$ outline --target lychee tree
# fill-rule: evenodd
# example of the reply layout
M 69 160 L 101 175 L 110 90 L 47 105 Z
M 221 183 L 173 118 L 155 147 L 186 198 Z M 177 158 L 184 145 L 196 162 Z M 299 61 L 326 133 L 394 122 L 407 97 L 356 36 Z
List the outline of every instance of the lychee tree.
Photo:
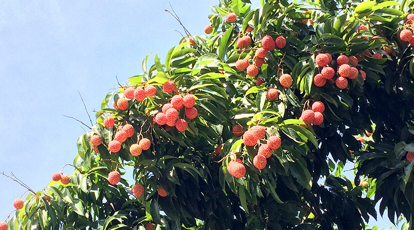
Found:
M 169 50 L 164 62 L 156 55 L 152 66 L 147 67 L 148 55 L 142 63 L 143 74 L 130 77 L 126 83 L 106 95 L 96 116 L 96 124 L 78 139 L 78 152 L 73 163 L 75 170 L 71 176 L 55 173 L 50 184 L 42 191 L 31 191 L 25 201 L 15 200 L 16 214 L 5 223 L 0 223 L 1 229 L 182 229 L 363 229 L 370 216 L 377 218 L 375 205 L 380 202 L 380 215 L 387 208 L 391 222 L 402 215 L 413 222 L 414 201 L 412 172 L 414 155 L 413 100 L 414 63 L 412 25 L 414 15 L 410 14 L 414 2 L 325 0 L 298 4 L 285 1 L 261 1 L 260 9 L 252 9 L 248 1 L 222 0 L 209 17 L 210 23 L 204 28 L 206 35 L 196 36 L 190 34 Z M 355 163 L 355 180 L 351 181 L 341 173 L 346 162 Z

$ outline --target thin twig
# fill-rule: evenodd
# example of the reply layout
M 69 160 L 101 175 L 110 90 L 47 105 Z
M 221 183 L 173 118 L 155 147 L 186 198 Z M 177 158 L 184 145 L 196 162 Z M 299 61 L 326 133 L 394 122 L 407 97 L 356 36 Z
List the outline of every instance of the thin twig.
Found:
M 26 184 L 18 178 L 12 173 L 11 172 L 12 176 L 10 176 L 6 174 L 3 171 L 2 174 L 3 175 L 9 178 L 17 183 L 21 186 L 25 188 L 31 192 L 35 195 L 37 196 L 36 192 L 34 191 Z
M 82 170 L 79 169 L 79 168 L 72 164 L 65 164 L 62 168 L 60 173 L 62 174 L 63 171 L 66 166 L 71 166 L 75 168 L 75 169 L 79 171 L 80 174 L 83 174 Z
M 91 125 L 92 127 L 93 125 L 93 123 L 90 115 L 87 109 L 86 105 L 80 92 L 78 90 L 78 93 L 81 99 L 84 106 L 86 112 L 89 118 Z
M 13 212 L 17 211 L 15 210 L 14 210 L 10 212 L 4 222 L 7 222 L 7 220 Z
M 165 11 L 171 14 L 178 22 L 183 28 L 187 36 L 191 36 L 191 34 L 182 23 L 180 19 L 174 10 L 170 2 L 169 4 L 171 8 L 172 12 L 169 12 L 171 11 L 165 9 Z
M 69 116 L 63 115 L 65 117 L 76 120 L 77 121 L 90 129 L 93 129 L 87 125 L 83 122 L 73 117 Z

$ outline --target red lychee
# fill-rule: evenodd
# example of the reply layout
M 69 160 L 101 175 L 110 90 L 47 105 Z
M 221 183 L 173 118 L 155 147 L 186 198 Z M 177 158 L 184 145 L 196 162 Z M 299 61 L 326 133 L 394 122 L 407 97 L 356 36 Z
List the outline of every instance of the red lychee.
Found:
M 261 84 L 265 83 L 265 80 L 262 78 L 257 78 L 255 84 L 256 86 L 260 86 Z
M 255 66 L 256 65 L 259 69 L 265 62 L 266 61 L 262 58 L 260 58 L 256 56 L 254 59 Z
M 369 49 L 366 49 L 363 53 L 364 55 L 369 56 L 370 56 L 370 52 Z
M 346 78 L 342 77 L 338 77 L 335 82 L 336 86 L 340 89 L 345 89 L 348 85 L 348 80 Z
M 250 45 L 251 45 L 251 38 L 248 36 L 244 36 L 237 39 L 237 45 L 238 47 L 243 49 L 244 48 Z
M 248 26 L 245 31 L 247 33 L 251 32 L 253 29 L 252 27 Z
M 264 138 L 266 134 L 266 131 L 264 127 L 259 125 L 253 127 L 252 126 L 251 131 L 253 131 L 257 139 L 260 140 Z
M 146 96 L 151 97 L 155 96 L 156 94 L 156 89 L 155 87 L 151 85 L 147 85 L 144 89 L 145 93 Z
M 221 151 L 224 145 L 224 143 L 221 144 L 215 148 L 215 153 L 216 155 L 220 155 L 221 153 Z
M 240 59 L 236 61 L 235 65 L 236 69 L 238 69 L 240 71 L 244 71 L 249 65 L 248 59 Z
M 270 88 L 270 90 L 269 88 L 266 94 L 266 98 L 270 101 L 273 101 L 277 99 L 279 95 L 279 94 L 278 90 L 274 88 Z
M 114 126 L 114 118 L 110 115 L 106 116 L 104 119 L 104 123 L 105 127 L 109 128 Z
M 315 112 L 314 117 L 314 119 L 313 124 L 316 125 L 320 125 L 322 124 L 324 119 L 323 114 L 319 112 Z
M 328 64 L 331 63 L 332 59 L 332 58 L 331 54 L 327 53 L 323 53 L 328 57 L 329 60 Z
M 94 146 L 98 146 L 102 143 L 102 139 L 98 136 L 100 135 L 95 134 L 93 135 L 92 135 L 90 140 L 92 145 Z
M 168 104 L 164 104 L 162 107 L 162 112 L 165 114 L 168 109 L 173 107 L 172 106 L 170 103 L 166 103 Z
M 407 29 L 403 29 L 400 33 L 400 40 L 404 41 L 408 41 L 406 42 L 410 41 L 412 36 L 413 36 L 411 31 Z
M 8 226 L 6 222 L 0 222 L 0 230 L 7 230 L 8 228 Z
M 315 86 L 320 87 L 324 86 L 326 83 L 326 79 L 321 75 L 323 74 L 318 74 L 316 75 L 315 76 L 313 81 L 315 85 Z
M 185 112 L 185 116 L 189 119 L 195 119 L 197 117 L 198 113 L 197 109 L 194 107 L 190 107 L 192 108 L 186 108 Z
M 323 78 L 327 79 L 331 79 L 335 74 L 335 71 L 332 67 L 326 66 L 324 68 L 323 66 L 321 73 Z
M 113 141 L 110 141 L 108 145 L 108 149 L 112 152 L 115 153 L 119 152 L 119 151 L 121 148 L 121 142 L 120 142 L 116 140 L 111 140 Z
M 342 55 L 338 56 L 337 60 L 336 61 L 338 65 L 339 66 L 344 64 L 348 64 L 349 62 L 349 58 L 345 55 L 340 54 Z
M 267 140 L 267 145 L 268 145 L 270 149 L 274 150 L 278 149 L 281 145 L 281 140 L 279 136 L 273 135 L 275 136 L 270 136 Z
M 141 88 L 137 88 L 136 90 L 135 88 L 134 95 L 135 100 L 139 101 L 143 101 L 145 98 L 146 97 L 145 90 Z
M 317 112 L 323 113 L 325 109 L 325 104 L 324 106 L 323 102 L 319 101 L 315 101 L 314 103 L 313 101 L 312 107 L 312 111 Z
M 122 130 L 126 132 L 127 139 L 128 138 L 133 136 L 135 132 L 133 126 L 130 124 L 125 124 L 127 125 L 123 126 Z
M 144 191 L 144 187 L 140 184 L 136 184 L 132 189 L 132 193 L 137 197 L 141 197 L 143 195 Z
M 364 25 L 360 25 L 357 30 L 357 32 L 364 31 L 368 31 L 367 27 Z
M 127 137 L 127 135 L 125 131 L 121 130 L 119 131 L 115 134 L 115 140 L 116 140 L 122 143 L 126 141 Z
M 377 59 L 381 59 L 382 57 L 383 56 L 379 53 L 376 53 L 372 55 L 372 58 Z
M 255 65 L 249 65 L 247 68 L 247 74 L 249 77 L 253 77 L 257 76 L 257 75 L 259 71 L 257 66 Z
M 329 58 L 326 54 L 322 53 L 321 53 L 317 55 L 315 59 L 315 61 L 317 65 L 323 67 L 321 66 L 325 66 L 329 64 Z
M 300 118 L 298 118 L 306 123 L 306 125 L 311 125 L 309 124 L 313 123 L 314 119 L 314 112 L 312 110 L 308 109 L 303 111 Z
M 412 23 L 414 20 L 414 14 L 410 13 L 411 14 L 408 14 L 406 18 L 408 23 Z
M 183 99 L 183 103 L 184 107 L 188 108 L 192 108 L 195 104 L 195 97 L 193 96 L 194 95 L 188 94 L 184 96 Z
M 176 129 L 181 132 L 183 132 L 187 129 L 188 125 L 185 119 L 178 119 L 175 124 Z
M 242 163 L 235 161 L 230 161 L 229 165 L 228 165 L 227 169 L 230 175 L 231 175 L 236 178 L 240 178 L 244 177 L 246 173 L 246 169 L 244 165 Z
M 338 70 L 339 75 L 342 77 L 348 77 L 350 70 L 351 67 L 347 64 L 344 64 L 340 66 Z
M 171 93 L 177 89 L 175 83 L 172 81 L 168 81 L 164 83 L 163 86 L 163 91 L 167 93 Z
M 70 179 L 68 175 L 62 175 L 61 182 L 62 184 L 67 185 L 70 181 Z
M 232 132 L 235 136 L 239 136 L 238 137 L 243 135 L 244 134 L 244 130 L 242 126 L 238 124 L 237 124 L 233 126 L 232 128 Z
M 258 154 L 261 155 L 265 156 L 266 158 L 270 158 L 272 156 L 273 150 L 270 148 L 268 144 L 262 144 L 259 148 L 258 150 Z
M 278 36 L 275 40 L 275 44 L 277 48 L 281 49 L 285 47 L 286 45 L 286 39 L 282 36 Z
M 165 125 L 167 122 L 167 118 L 165 114 L 163 113 L 158 113 L 155 118 L 157 124 L 160 125 Z
M 95 153 L 99 153 L 99 150 L 97 146 L 93 146 L 93 148 L 92 148 Z
M 162 197 L 166 197 L 168 194 L 163 187 L 159 186 L 158 189 L 158 195 Z
M 23 208 L 24 204 L 24 201 L 22 199 L 18 198 L 14 200 L 13 205 L 17 210 L 21 210 L 19 209 Z
M 254 146 L 257 142 L 258 140 L 253 131 L 246 131 L 243 135 L 243 141 L 246 146 Z
M 275 49 L 275 42 L 271 36 L 267 35 L 263 37 L 261 41 L 262 45 L 263 48 L 269 51 L 271 51 Z
M 131 154 L 132 155 L 136 157 L 140 155 L 141 155 L 142 151 L 142 149 L 140 145 L 136 144 L 132 144 L 129 149 L 129 150 Z
M 174 109 L 179 110 L 183 107 L 183 99 L 181 95 L 176 95 L 174 96 L 173 96 L 171 100 L 171 104 Z
M 364 81 L 366 79 L 366 75 L 365 71 L 361 70 L 359 70 L 359 71 L 361 75 L 361 77 Z
M 133 99 L 134 97 L 134 89 L 130 87 L 129 87 L 125 89 L 124 92 L 124 96 L 128 99 Z
M 175 126 L 175 122 L 178 118 L 178 114 L 179 115 L 177 110 L 173 108 L 171 108 L 167 110 L 166 113 L 167 120 L 167 124 L 172 127 Z
M 52 174 L 52 179 L 53 181 L 57 181 L 61 180 L 61 174 L 59 173 L 56 173 Z
M 148 150 L 150 148 L 151 144 L 150 140 L 148 138 L 144 138 L 139 141 L 139 145 L 141 146 L 142 150 Z
M 236 21 L 237 17 L 238 16 L 234 13 L 228 13 L 226 16 L 226 21 L 232 23 Z
M 414 152 L 408 152 L 406 156 L 406 159 L 409 161 L 407 162 L 411 162 L 414 158 Z
M 293 82 L 293 80 L 290 74 L 282 74 L 279 79 L 280 84 L 284 87 L 287 88 L 291 86 Z
M 117 171 L 111 171 L 108 175 L 108 180 L 111 185 L 115 185 L 120 181 L 121 177 L 120 173 Z
M 265 156 L 259 154 L 257 155 L 253 158 L 253 164 L 256 168 L 260 170 L 265 168 L 267 164 L 267 160 Z
M 358 73 L 359 73 L 357 68 L 355 67 L 350 67 L 348 77 L 350 79 L 356 79 L 358 75 Z
M 260 58 L 265 58 L 267 55 L 268 52 L 265 48 L 261 47 L 263 48 L 258 48 L 255 53 L 256 56 Z
M 353 56 L 349 56 L 348 59 L 349 59 L 349 63 L 350 63 L 355 67 L 358 65 L 358 61 L 357 57 Z
M 211 34 L 213 30 L 213 27 L 210 25 L 206 25 L 204 28 L 204 32 L 207 34 Z

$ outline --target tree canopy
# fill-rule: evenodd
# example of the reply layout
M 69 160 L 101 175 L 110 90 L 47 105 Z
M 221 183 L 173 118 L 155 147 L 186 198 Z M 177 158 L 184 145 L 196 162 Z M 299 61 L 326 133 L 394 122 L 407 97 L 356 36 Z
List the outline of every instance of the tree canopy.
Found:
M 184 28 L 186 35 L 176 46 L 170 49 L 163 61 L 156 55 L 152 66 L 147 67 L 148 55 L 142 63 L 142 74 L 130 77 L 127 82 L 106 95 L 96 116 L 96 124 L 78 139 L 78 151 L 73 163 L 73 175 L 54 174 L 51 182 L 41 191 L 33 191 L 23 200 L 15 199 L 16 213 L 7 222 L 0 223 L 0 229 L 287 229 L 365 229 L 370 216 L 375 218 L 387 208 L 390 221 L 395 223 L 401 215 L 411 224 L 414 220 L 414 179 L 412 175 L 414 152 L 414 38 L 412 33 L 414 26 L 413 2 L 329 0 L 294 2 L 283 0 L 261 0 L 261 7 L 253 10 L 249 0 L 221 0 L 212 10 L 204 35 L 194 36 Z M 355 180 L 351 181 L 341 172 L 348 161 L 354 163 Z M 374 208 L 379 202 L 379 214 Z M 413 229 L 409 223 L 404 228 Z

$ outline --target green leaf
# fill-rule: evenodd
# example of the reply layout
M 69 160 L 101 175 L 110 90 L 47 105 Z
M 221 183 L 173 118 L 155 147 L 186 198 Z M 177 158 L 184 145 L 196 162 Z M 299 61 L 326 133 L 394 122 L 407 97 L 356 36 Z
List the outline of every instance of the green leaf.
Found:
M 244 187 L 240 186 L 239 189 L 239 194 L 240 202 L 246 213 L 249 213 L 248 208 L 246 201 L 246 196 Z
M 375 1 L 366 1 L 359 4 L 358 4 L 354 11 L 357 18 L 363 18 L 364 16 L 368 16 L 371 12 L 372 14 L 372 10 L 375 5 Z
M 227 49 L 229 45 L 229 38 L 230 38 L 233 31 L 233 27 L 230 27 L 222 36 L 219 47 L 218 52 L 219 58 L 224 61 L 225 59 L 225 55 L 227 51 Z
M 373 7 L 372 8 L 373 11 L 375 11 L 379 9 L 395 5 L 399 5 L 399 3 L 398 2 L 390 1 L 387 1 L 380 3 Z

